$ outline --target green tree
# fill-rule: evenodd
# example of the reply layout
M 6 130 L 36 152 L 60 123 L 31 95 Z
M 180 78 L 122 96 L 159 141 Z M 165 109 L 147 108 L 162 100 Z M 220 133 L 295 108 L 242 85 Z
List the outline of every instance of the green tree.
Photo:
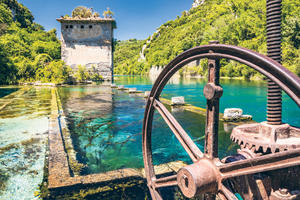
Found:
M 91 9 L 84 6 L 79 6 L 75 8 L 72 12 L 72 16 L 73 18 L 77 17 L 82 18 L 88 18 L 92 17 L 92 11 Z
M 10 84 L 15 82 L 16 81 L 16 77 L 15 74 L 17 73 L 17 69 L 16 68 L 8 57 L 8 53 L 7 52 L 1 43 L 0 44 L 0 84 Z
M 2 4 L 5 4 L 10 10 L 11 14 L 12 12 L 17 23 L 19 23 L 20 27 L 25 28 L 26 28 L 32 24 L 34 19 L 34 18 L 31 12 L 28 8 L 21 4 L 16 1 L 18 0 L 0 0 L 1 5 Z
M 41 80 L 42 76 L 36 74 L 44 70 L 46 67 L 49 72 L 49 67 L 54 67 L 54 65 L 48 65 L 53 61 L 60 58 L 60 43 L 56 36 L 56 30 L 54 29 L 46 32 L 42 26 L 36 23 L 33 23 L 33 17 L 27 8 L 15 0 L 0 0 L 0 74 L 0 84 L 8 84 L 22 82 Z M 44 81 L 52 81 L 52 78 L 45 78 Z M 57 74 L 56 71 L 53 75 Z
M 6 4 L 0 3 L 0 36 L 4 33 L 5 33 L 6 30 L 9 25 L 13 22 L 13 18 L 12 14 L 8 8 L 8 6 Z
M 114 14 L 110 9 L 109 6 L 106 11 L 103 12 L 103 16 L 106 18 L 111 18 L 115 15 Z

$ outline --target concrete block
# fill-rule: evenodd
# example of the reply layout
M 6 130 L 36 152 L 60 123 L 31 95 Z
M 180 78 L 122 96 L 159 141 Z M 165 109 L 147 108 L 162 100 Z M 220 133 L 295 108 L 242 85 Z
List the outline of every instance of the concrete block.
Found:
M 118 90 L 124 90 L 124 88 L 125 90 L 124 85 L 119 85 L 118 88 Z
M 148 98 L 150 95 L 150 91 L 145 91 L 144 96 L 144 98 Z
M 182 96 L 178 96 L 180 97 L 172 97 L 171 102 L 172 102 L 171 105 L 184 105 L 185 103 L 184 97 Z
M 111 84 L 111 88 L 116 88 L 119 87 L 115 84 Z
M 252 120 L 253 119 L 252 115 L 243 115 L 240 117 L 244 120 Z
M 230 118 L 237 119 L 241 117 L 243 113 L 243 110 L 239 108 L 226 108 L 224 111 L 224 118 Z
M 136 93 L 137 91 L 137 89 L 135 88 L 129 88 L 129 91 L 127 92 L 132 93 Z

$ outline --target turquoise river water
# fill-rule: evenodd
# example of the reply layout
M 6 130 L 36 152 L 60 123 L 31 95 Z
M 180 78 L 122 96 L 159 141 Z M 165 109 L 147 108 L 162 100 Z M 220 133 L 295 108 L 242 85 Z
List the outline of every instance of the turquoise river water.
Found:
M 261 122 L 266 120 L 266 106 L 267 102 L 266 93 L 266 83 L 263 81 L 249 81 L 241 80 L 221 79 L 220 82 L 223 88 L 223 95 L 220 102 L 220 112 L 223 112 L 225 108 L 243 108 L 244 114 L 248 114 L 252 115 L 255 121 Z M 184 96 L 187 103 L 204 108 L 206 107 L 206 101 L 203 95 L 203 88 L 207 82 L 205 79 L 197 78 L 180 78 L 176 79 L 174 78 L 168 83 L 163 91 L 162 96 L 169 99 L 174 96 Z M 115 83 L 118 85 L 123 85 L 126 87 L 133 87 L 143 91 L 150 91 L 154 82 L 155 81 L 148 78 L 149 77 L 137 76 L 121 76 L 115 78 Z M 291 100 L 289 96 L 283 93 L 283 122 L 300 127 L 300 108 Z
M 51 90 L 48 88 L 42 88 L 25 87 L 21 88 L 0 88 L 0 118 L 0 199 L 6 200 L 32 200 L 39 199 L 38 195 L 33 194 L 38 194 L 39 186 L 42 182 L 44 174 L 44 169 L 48 131 L 48 117 L 51 111 Z
M 82 174 L 98 173 L 123 168 L 143 168 L 141 138 L 142 125 L 145 106 L 145 99 L 141 97 L 113 89 L 108 86 L 71 86 L 58 88 L 59 93 L 72 137 L 75 148 L 78 153 L 78 160 L 87 165 Z M 0 87 L 0 199 L 38 199 L 34 192 L 38 191 L 38 186 L 42 181 L 45 156 L 48 126 L 48 117 L 51 111 L 51 89 L 42 87 Z M 265 120 L 266 86 L 264 82 L 233 80 L 221 80 L 224 91 L 221 101 L 221 112 L 228 107 L 235 107 L 242 108 L 245 114 L 251 114 L 255 120 L 260 122 Z M 159 164 L 179 160 L 190 162 L 189 158 L 160 115 L 156 113 L 154 118 L 152 144 L 154 164 Z M 206 83 L 205 79 L 188 78 L 184 79 L 172 79 L 164 89 L 162 96 L 169 99 L 174 96 L 184 96 L 187 103 L 205 108 L 206 102 L 202 94 L 203 88 Z M 198 146 L 202 149 L 204 144 L 203 138 L 204 132 L 205 116 L 180 109 L 174 109 L 167 107 Z M 230 141 L 229 137 L 232 127 L 225 123 L 220 123 L 219 130 L 219 158 L 234 153 L 237 146 Z M 149 91 L 152 87 L 154 81 L 148 78 L 136 76 L 132 77 L 123 76 L 115 78 L 115 83 L 127 87 L 133 87 L 143 91 Z M 300 126 L 300 114 L 298 106 L 284 94 L 283 99 L 283 121 L 295 126 Z
M 141 138 L 142 125 L 145 106 L 145 99 L 136 95 L 129 95 L 128 93 L 102 86 L 75 86 L 73 87 L 63 87 L 59 88 L 59 92 L 66 115 L 69 128 L 71 132 L 79 160 L 88 165 L 82 174 L 98 173 L 123 168 L 139 168 L 143 167 L 142 157 Z M 235 107 L 242 108 L 245 114 L 252 114 L 255 121 L 264 121 L 266 100 L 266 88 L 264 82 L 249 82 L 238 80 L 222 80 L 221 82 L 224 89 L 224 94 L 221 100 L 221 112 L 228 107 Z M 189 158 L 183 149 L 161 117 L 156 113 L 153 125 L 153 135 L 152 139 L 154 164 L 159 164 L 179 160 L 189 162 Z M 170 82 L 164 90 L 162 96 L 169 99 L 174 96 L 184 96 L 187 103 L 204 108 L 206 103 L 202 93 L 206 81 L 202 79 L 181 79 Z M 205 116 L 182 110 L 169 108 L 172 113 L 186 131 L 201 149 L 203 149 L 203 139 L 205 124 Z M 235 152 L 236 146 L 232 144 L 229 138 L 231 127 L 226 124 L 220 123 L 219 132 L 220 137 L 219 148 L 219 157 L 223 157 Z M 143 77 L 125 77 L 116 77 L 115 83 L 127 87 L 134 87 L 140 90 L 146 91 L 151 89 L 153 83 L 150 79 Z M 284 95 L 284 110 L 283 114 L 285 122 L 299 126 L 300 116 L 298 107 Z
M 142 125 L 145 106 L 145 99 L 135 95 L 129 95 L 128 93 L 112 89 L 108 87 L 64 87 L 59 89 L 59 92 L 67 119 L 68 125 L 73 137 L 73 142 L 77 151 L 79 160 L 88 165 L 84 173 L 96 173 L 125 168 L 143 168 L 142 147 Z M 153 125 L 153 155 L 155 164 L 160 164 L 172 161 L 181 160 L 189 162 L 189 158 L 177 140 L 159 114 L 156 113 Z M 202 150 L 204 143 L 203 139 L 205 123 L 205 116 L 182 110 L 171 110 L 172 113 L 182 126 L 196 142 Z M 231 144 L 228 133 L 224 132 L 224 124 L 221 123 L 220 128 L 220 155 L 221 157 L 234 152 L 236 146 Z M 229 128 L 225 124 L 225 129 Z

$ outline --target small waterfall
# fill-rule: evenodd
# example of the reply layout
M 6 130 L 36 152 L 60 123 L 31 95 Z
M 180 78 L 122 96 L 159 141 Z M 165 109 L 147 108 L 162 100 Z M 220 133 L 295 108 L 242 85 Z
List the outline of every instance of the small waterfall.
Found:
M 141 52 L 140 51 L 140 56 L 139 61 L 144 61 L 146 60 L 145 53 L 144 53 L 147 47 L 147 43 L 148 44 L 154 39 L 160 36 L 160 30 L 157 30 L 146 42 L 143 46 Z M 155 38 L 154 36 L 155 34 Z

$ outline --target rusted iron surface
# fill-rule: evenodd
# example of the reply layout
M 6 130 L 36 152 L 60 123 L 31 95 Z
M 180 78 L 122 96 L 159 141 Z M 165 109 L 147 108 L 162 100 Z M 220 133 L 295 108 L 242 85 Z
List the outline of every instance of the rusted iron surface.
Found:
M 300 148 L 300 129 L 291 126 L 287 124 L 275 125 L 270 125 L 265 122 L 254 124 L 247 125 L 249 124 L 239 126 L 233 129 L 231 136 L 232 140 L 237 143 L 243 148 L 254 149 L 257 151 L 265 153 L 269 152 L 276 153 L 274 152 L 284 151 L 297 148 Z
M 163 199 L 159 192 L 162 187 L 178 186 L 186 197 L 190 198 L 202 194 L 206 194 L 207 199 L 213 199 L 218 195 L 219 199 L 237 199 L 231 187 L 228 187 L 230 181 L 240 179 L 241 194 L 244 199 L 255 199 L 259 196 L 264 198 L 270 194 L 271 189 L 267 190 L 262 179 L 253 179 L 253 175 L 259 173 L 283 169 L 300 165 L 300 151 L 294 143 L 289 141 L 291 137 L 295 138 L 299 130 L 286 125 L 280 125 L 280 127 L 268 124 L 264 126 L 260 124 L 261 129 L 256 127 L 254 130 L 261 130 L 260 140 L 273 136 L 272 140 L 277 146 L 269 146 L 274 151 L 281 151 L 278 153 L 269 153 L 253 151 L 253 148 L 244 148 L 238 152 L 241 158 L 227 164 L 226 159 L 220 160 L 218 157 L 218 129 L 219 107 L 219 100 L 223 93 L 222 88 L 219 84 L 219 59 L 224 58 L 235 60 L 247 65 L 255 69 L 266 76 L 278 85 L 300 106 L 300 79 L 295 75 L 283 67 L 277 62 L 267 57 L 247 49 L 234 46 L 217 44 L 214 42 L 213 44 L 197 47 L 189 50 L 180 55 L 168 64 L 156 80 L 148 98 L 146 106 L 143 127 L 143 155 L 146 175 L 149 189 L 153 199 Z M 172 76 L 174 74 L 187 63 L 200 58 L 209 58 L 208 78 L 208 82 L 204 89 L 203 93 L 207 100 L 207 104 L 205 138 L 205 143 L 204 152 L 201 151 L 172 115 L 160 101 L 159 97 L 166 84 Z M 155 108 L 159 112 L 194 163 L 180 169 L 177 174 L 159 178 L 155 175 L 152 160 L 151 137 L 153 115 Z M 236 137 L 242 132 L 244 137 L 247 138 L 247 130 L 242 127 L 238 127 Z M 254 143 L 257 135 L 252 134 L 254 146 L 258 144 Z M 286 143 L 283 149 L 279 144 L 283 142 Z M 247 125 L 252 127 L 257 125 Z M 244 188 L 248 188 L 246 193 Z M 253 188 L 255 184 L 256 189 Z
M 211 159 L 219 157 L 218 156 L 218 140 L 219 106 L 219 100 L 222 95 L 223 91 L 223 90 L 219 85 L 219 79 L 220 63 L 219 59 L 208 59 L 208 82 L 204 89 L 203 93 L 207 100 L 206 124 L 205 131 L 205 152 Z M 218 44 L 218 42 L 214 41 L 209 43 L 211 44 Z M 211 51 L 210 49 L 209 53 L 213 53 L 212 49 Z
M 268 56 L 279 63 L 281 63 L 281 0 L 267 0 L 267 12 L 266 10 L 267 18 L 267 48 Z M 267 99 L 267 120 L 268 124 L 276 125 L 280 125 L 282 122 L 282 95 L 281 88 L 269 78 L 268 82 Z

